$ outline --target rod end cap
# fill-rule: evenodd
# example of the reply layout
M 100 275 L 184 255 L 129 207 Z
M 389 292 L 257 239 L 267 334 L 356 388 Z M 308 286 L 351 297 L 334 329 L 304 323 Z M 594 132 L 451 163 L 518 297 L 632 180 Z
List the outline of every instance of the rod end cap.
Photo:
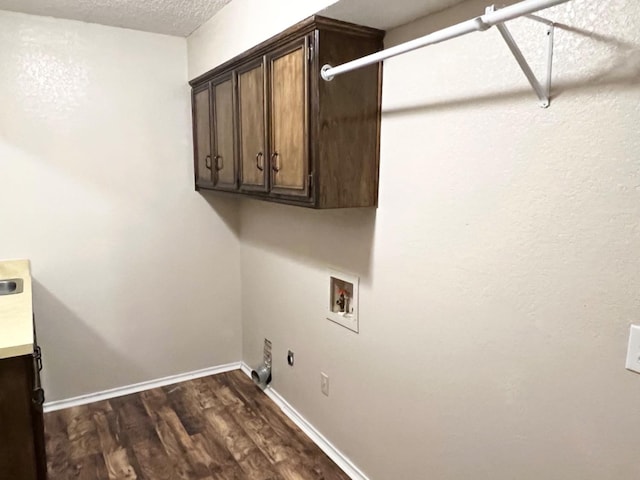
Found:
M 328 64 L 325 64 L 321 69 L 321 76 L 325 81 L 329 81 L 333 80 L 334 76 L 330 75 L 327 74 L 327 71 L 332 68 L 332 66 Z

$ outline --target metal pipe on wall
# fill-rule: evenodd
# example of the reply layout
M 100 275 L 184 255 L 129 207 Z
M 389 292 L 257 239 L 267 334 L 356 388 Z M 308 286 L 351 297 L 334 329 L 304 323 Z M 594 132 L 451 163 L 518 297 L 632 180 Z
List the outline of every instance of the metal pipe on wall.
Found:
M 437 31 L 416 39 L 334 67 L 326 65 L 321 68 L 321 77 L 328 82 L 338 75 L 379 62 L 392 57 L 430 45 L 443 42 L 476 31 L 483 31 L 497 24 L 546 9 L 559 4 L 565 3 L 571 0 L 525 0 L 501 9 L 487 12 L 483 15 Z

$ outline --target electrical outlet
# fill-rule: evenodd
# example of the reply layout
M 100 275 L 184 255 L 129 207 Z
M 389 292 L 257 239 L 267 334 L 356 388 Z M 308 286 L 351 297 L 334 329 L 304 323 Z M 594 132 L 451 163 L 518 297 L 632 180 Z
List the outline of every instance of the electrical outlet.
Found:
M 287 362 L 289 366 L 293 366 L 294 364 L 294 352 L 290 350 L 289 349 L 287 356 Z
M 329 376 L 321 371 L 321 390 L 324 395 L 328 396 L 329 394 Z
M 640 373 L 640 325 L 631 325 L 628 345 L 628 349 L 626 363 L 626 367 L 627 369 L 635 372 Z

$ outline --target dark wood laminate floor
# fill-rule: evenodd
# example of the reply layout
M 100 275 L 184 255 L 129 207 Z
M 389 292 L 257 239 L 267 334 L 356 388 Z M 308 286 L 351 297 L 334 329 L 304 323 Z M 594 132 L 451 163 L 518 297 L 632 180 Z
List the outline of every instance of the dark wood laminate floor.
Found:
M 83 479 L 88 480 L 140 479 L 151 480 L 215 480 L 350 480 L 347 476 L 241 372 L 238 370 L 96 403 L 48 413 L 45 417 L 49 480 Z

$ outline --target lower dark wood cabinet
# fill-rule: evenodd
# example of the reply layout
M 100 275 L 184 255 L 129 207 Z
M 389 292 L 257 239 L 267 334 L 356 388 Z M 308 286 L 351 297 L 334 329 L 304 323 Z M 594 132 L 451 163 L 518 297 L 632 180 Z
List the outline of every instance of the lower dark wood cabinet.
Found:
M 43 416 L 44 393 L 41 387 L 39 371 L 41 367 L 40 349 L 36 347 L 33 355 L 29 355 L 0 359 L 0 478 L 15 480 L 46 480 L 46 463 Z

